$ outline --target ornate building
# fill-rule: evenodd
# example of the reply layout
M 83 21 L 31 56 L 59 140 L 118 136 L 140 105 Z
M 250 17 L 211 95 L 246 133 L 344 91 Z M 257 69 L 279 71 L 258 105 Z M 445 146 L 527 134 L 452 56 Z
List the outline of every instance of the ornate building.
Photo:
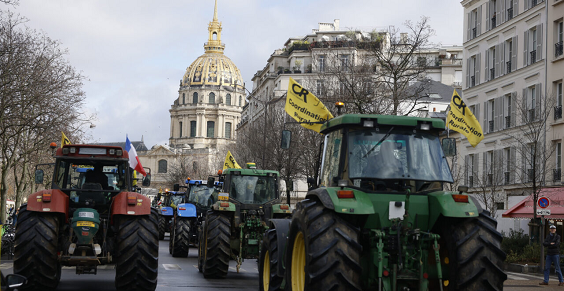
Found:
M 179 96 L 170 109 L 171 118 L 170 137 L 170 147 L 180 149 L 215 148 L 235 142 L 235 126 L 239 123 L 242 109 L 245 104 L 245 90 L 243 80 L 239 70 L 235 65 L 224 53 L 225 46 L 221 41 L 222 26 L 217 17 L 217 0 L 216 0 L 213 20 L 208 24 L 209 40 L 204 45 L 205 53 L 196 59 L 187 69 L 180 83 Z
M 217 0 L 215 0 L 213 20 L 208 24 L 209 40 L 204 45 L 205 53 L 199 57 L 189 66 L 180 82 L 179 93 L 170 110 L 171 121 L 169 145 L 157 145 L 145 152 L 138 152 L 142 165 L 151 168 L 153 180 L 151 188 L 170 188 L 175 183 L 183 183 L 186 174 L 195 179 L 205 179 L 209 175 L 215 173 L 221 165 L 229 147 L 235 144 L 235 127 L 240 121 L 242 108 L 246 104 L 244 83 L 239 70 L 235 65 L 224 53 L 225 46 L 221 41 L 222 26 L 217 17 Z

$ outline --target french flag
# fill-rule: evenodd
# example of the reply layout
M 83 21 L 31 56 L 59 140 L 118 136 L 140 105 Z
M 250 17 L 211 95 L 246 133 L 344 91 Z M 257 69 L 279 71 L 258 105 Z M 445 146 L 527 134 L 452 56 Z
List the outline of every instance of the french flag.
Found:
M 144 176 L 148 176 L 147 175 L 141 164 L 139 160 L 135 149 L 126 135 L 126 143 L 125 150 L 128 152 L 129 156 L 129 163 L 130 167 L 134 169 L 136 171 Z

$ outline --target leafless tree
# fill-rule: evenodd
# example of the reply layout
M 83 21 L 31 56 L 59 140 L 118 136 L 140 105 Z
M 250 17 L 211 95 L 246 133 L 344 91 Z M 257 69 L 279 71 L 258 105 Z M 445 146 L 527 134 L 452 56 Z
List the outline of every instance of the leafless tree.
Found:
M 60 48 L 60 43 L 52 40 L 46 35 L 27 28 L 23 24 L 26 20 L 9 12 L 0 12 L 0 178 L 1 190 L 0 219 L 4 220 L 8 178 L 11 173 L 26 173 L 34 164 L 30 157 L 45 151 L 51 142 L 60 138 L 60 130 L 80 131 L 87 119 L 80 110 L 85 96 L 81 89 L 84 77 L 73 68 L 64 58 L 66 51 Z M 20 189 L 28 183 L 21 179 L 26 175 L 18 177 Z M 21 170 L 12 171 L 13 167 L 23 167 Z
M 474 178 L 473 184 L 475 190 L 474 195 L 484 208 L 490 212 L 492 217 L 496 217 L 497 206 L 497 202 L 503 201 L 501 191 L 506 183 L 506 179 L 503 160 L 503 150 L 500 149 L 484 152 L 482 156 L 483 168 L 482 176 L 477 171 L 473 174 Z

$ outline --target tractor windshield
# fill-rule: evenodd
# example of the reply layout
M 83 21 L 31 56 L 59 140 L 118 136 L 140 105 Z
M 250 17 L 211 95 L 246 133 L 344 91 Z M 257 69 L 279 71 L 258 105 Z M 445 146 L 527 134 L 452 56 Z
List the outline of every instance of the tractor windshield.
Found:
M 100 161 L 84 160 L 85 161 L 75 160 L 71 161 L 61 160 L 57 163 L 55 183 L 62 190 L 72 189 L 70 190 L 80 189 L 113 191 L 122 190 L 126 190 L 127 186 L 125 182 L 125 170 L 128 169 L 128 165 L 124 163 L 120 163 Z
M 232 175 L 229 192 L 230 197 L 246 204 L 262 204 L 277 198 L 276 195 L 276 179 L 272 176 L 244 176 Z
M 371 178 L 383 180 L 409 180 L 433 182 L 453 182 L 449 167 L 443 154 L 438 135 L 424 131 L 413 132 L 413 130 L 379 130 L 362 128 L 348 130 L 348 168 L 348 176 L 355 185 L 361 183 L 362 178 Z
M 201 184 L 199 185 L 194 185 L 190 186 L 189 202 L 195 203 L 205 207 L 211 206 L 213 204 L 213 200 L 212 195 L 215 191 L 215 187 L 209 187 L 206 185 Z

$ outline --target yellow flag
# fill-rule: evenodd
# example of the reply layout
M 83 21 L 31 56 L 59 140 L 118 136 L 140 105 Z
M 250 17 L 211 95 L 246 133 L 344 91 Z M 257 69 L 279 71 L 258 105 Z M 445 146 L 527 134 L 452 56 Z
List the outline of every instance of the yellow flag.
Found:
M 65 132 L 60 132 L 62 133 L 61 148 L 65 145 L 71 144 L 70 140 L 68 139 L 64 133 Z
M 235 160 L 229 150 L 228 152 L 224 162 L 223 170 L 227 169 L 228 168 L 232 168 L 241 169 L 241 168 Z
M 474 115 L 465 104 L 459 96 L 455 90 L 454 90 L 452 98 L 450 105 L 450 110 L 447 119 L 447 127 L 464 135 L 468 138 L 469 143 L 474 147 L 484 138 L 483 133 L 481 126 L 479 122 Z
M 286 100 L 285 111 L 297 121 L 305 123 L 299 123 L 305 128 L 320 132 L 322 123 L 334 117 L 330 112 L 317 97 L 297 83 L 294 79 L 290 78 L 290 80 Z M 318 123 L 311 123 L 313 122 L 320 122 Z

